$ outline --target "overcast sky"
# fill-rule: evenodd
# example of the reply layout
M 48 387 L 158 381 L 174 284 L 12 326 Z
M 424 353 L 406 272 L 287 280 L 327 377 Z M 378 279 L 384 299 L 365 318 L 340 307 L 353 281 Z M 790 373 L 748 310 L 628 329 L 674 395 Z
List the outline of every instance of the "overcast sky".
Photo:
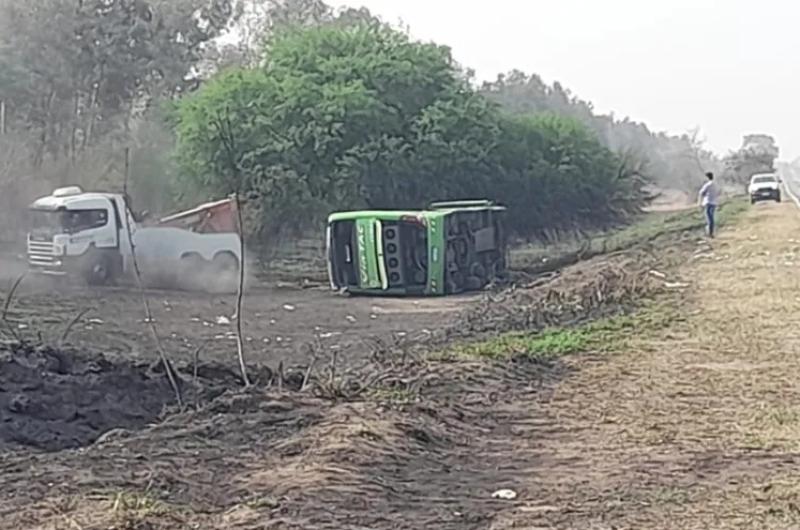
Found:
M 516 68 L 541 75 L 548 83 L 557 80 L 582 98 L 593 102 L 598 110 L 646 122 L 651 129 L 682 133 L 699 125 L 713 150 L 722 153 L 739 147 L 743 134 L 761 131 L 775 136 L 782 150 L 782 159 L 792 159 L 800 155 L 800 4 L 788 0 L 337 0 L 332 5 L 365 6 L 388 22 L 408 24 L 413 37 L 449 45 L 458 61 L 476 70 L 480 79 L 493 79 L 497 73 Z

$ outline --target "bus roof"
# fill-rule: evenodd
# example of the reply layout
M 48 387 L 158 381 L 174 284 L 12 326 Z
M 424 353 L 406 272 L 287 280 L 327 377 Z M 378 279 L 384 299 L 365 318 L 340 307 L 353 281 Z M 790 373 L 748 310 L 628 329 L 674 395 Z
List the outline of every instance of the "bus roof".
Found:
M 439 203 L 435 209 L 427 210 L 365 210 L 341 212 L 336 212 L 330 215 L 328 219 L 328 223 L 340 221 L 370 218 L 377 218 L 387 220 L 399 220 L 404 217 L 418 217 L 431 218 L 442 217 L 460 211 L 479 211 L 483 210 L 500 211 L 506 211 L 505 207 L 496 205 L 486 206 L 482 205 L 468 206 L 457 206 L 447 207 L 448 203 Z

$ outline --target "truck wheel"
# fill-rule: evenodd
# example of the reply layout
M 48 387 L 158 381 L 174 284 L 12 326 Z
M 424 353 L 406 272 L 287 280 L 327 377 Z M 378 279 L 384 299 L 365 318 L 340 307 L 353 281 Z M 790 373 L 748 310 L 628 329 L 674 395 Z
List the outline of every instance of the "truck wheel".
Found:
M 238 258 L 230 252 L 223 252 L 214 257 L 212 268 L 216 276 L 220 281 L 218 288 L 226 292 L 232 292 L 238 290 L 239 275 L 240 269 L 240 263 Z
M 98 286 L 107 285 L 113 278 L 113 264 L 109 255 L 101 252 L 94 252 L 89 255 L 84 273 L 86 281 L 89 285 Z
M 223 252 L 214 257 L 213 263 L 213 267 L 216 272 L 224 274 L 238 275 L 239 269 L 239 261 L 236 256 L 227 252 Z
M 199 254 L 188 254 L 180 257 L 179 275 L 177 283 L 179 287 L 190 290 L 195 290 L 203 287 L 205 279 L 206 262 Z

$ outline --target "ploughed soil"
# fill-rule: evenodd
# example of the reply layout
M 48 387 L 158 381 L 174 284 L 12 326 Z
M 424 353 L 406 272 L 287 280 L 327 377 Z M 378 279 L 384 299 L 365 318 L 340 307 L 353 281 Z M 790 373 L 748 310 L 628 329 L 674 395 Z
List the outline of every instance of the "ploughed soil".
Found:
M 100 437 L 116 430 L 138 430 L 179 408 L 175 388 L 180 394 L 181 400 L 194 405 L 211 401 L 242 382 L 240 374 L 221 364 L 172 365 L 176 387 L 171 386 L 160 362 L 132 362 L 96 354 L 84 354 L 77 351 L 8 343 L 0 346 L 0 451 L 28 448 L 50 451 L 79 448 L 96 442 Z M 265 366 L 251 372 L 256 381 L 269 382 L 272 372 Z
M 800 281 L 792 271 L 800 257 L 799 216 L 793 205 L 758 205 L 709 244 L 694 233 L 676 234 L 535 278 L 506 291 L 451 299 L 423 300 L 349 299 L 314 290 L 265 289 L 249 295 L 245 320 L 252 387 L 241 390 L 230 333 L 232 300 L 186 294 L 150 292 L 156 324 L 180 385 L 183 408 L 181 412 L 150 340 L 137 295 L 120 289 L 82 293 L 67 286 L 22 285 L 9 306 L 6 335 L 19 335 L 0 349 L 0 527 L 70 529 L 242 528 L 340 529 L 669 528 L 795 528 L 800 522 L 800 491 L 793 477 L 800 459 L 800 400 L 794 317 L 800 303 Z M 573 326 L 625 312 L 627 325 L 612 327 L 570 355 L 545 360 L 520 351 L 500 360 L 478 355 L 441 355 L 459 343 L 490 339 L 505 331 L 537 331 L 549 326 Z M 53 349 L 19 344 L 56 343 Z
M 432 299 L 381 299 L 340 296 L 323 287 L 255 287 L 249 290 L 245 299 L 243 324 L 248 355 L 252 363 L 306 364 L 312 356 L 308 345 L 315 344 L 327 351 L 340 351 L 343 357 L 356 363 L 367 349 L 363 341 L 377 337 L 389 341 L 398 334 L 402 337 L 431 335 L 479 297 L 472 295 Z M 21 337 L 50 344 L 65 343 L 77 348 L 119 355 L 131 360 L 149 361 L 157 350 L 138 290 L 129 288 L 88 288 L 60 279 L 26 277 L 15 294 L 8 317 Z M 177 361 L 192 362 L 199 347 L 202 360 L 235 363 L 237 350 L 234 338 L 236 306 L 235 295 L 212 295 L 193 292 L 150 290 L 148 294 L 152 316 L 165 350 Z M 0 283 L 0 293 L 5 294 L 13 283 L 10 279 Z

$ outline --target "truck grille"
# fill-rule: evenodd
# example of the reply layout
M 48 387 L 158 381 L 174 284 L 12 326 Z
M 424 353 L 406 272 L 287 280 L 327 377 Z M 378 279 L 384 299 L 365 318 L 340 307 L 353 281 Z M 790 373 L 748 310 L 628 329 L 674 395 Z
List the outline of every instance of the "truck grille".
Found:
M 28 262 L 30 266 L 39 269 L 56 270 L 60 268 L 62 264 L 60 259 L 55 256 L 55 248 L 53 243 L 48 241 L 34 241 L 29 238 L 27 244 L 27 250 Z

